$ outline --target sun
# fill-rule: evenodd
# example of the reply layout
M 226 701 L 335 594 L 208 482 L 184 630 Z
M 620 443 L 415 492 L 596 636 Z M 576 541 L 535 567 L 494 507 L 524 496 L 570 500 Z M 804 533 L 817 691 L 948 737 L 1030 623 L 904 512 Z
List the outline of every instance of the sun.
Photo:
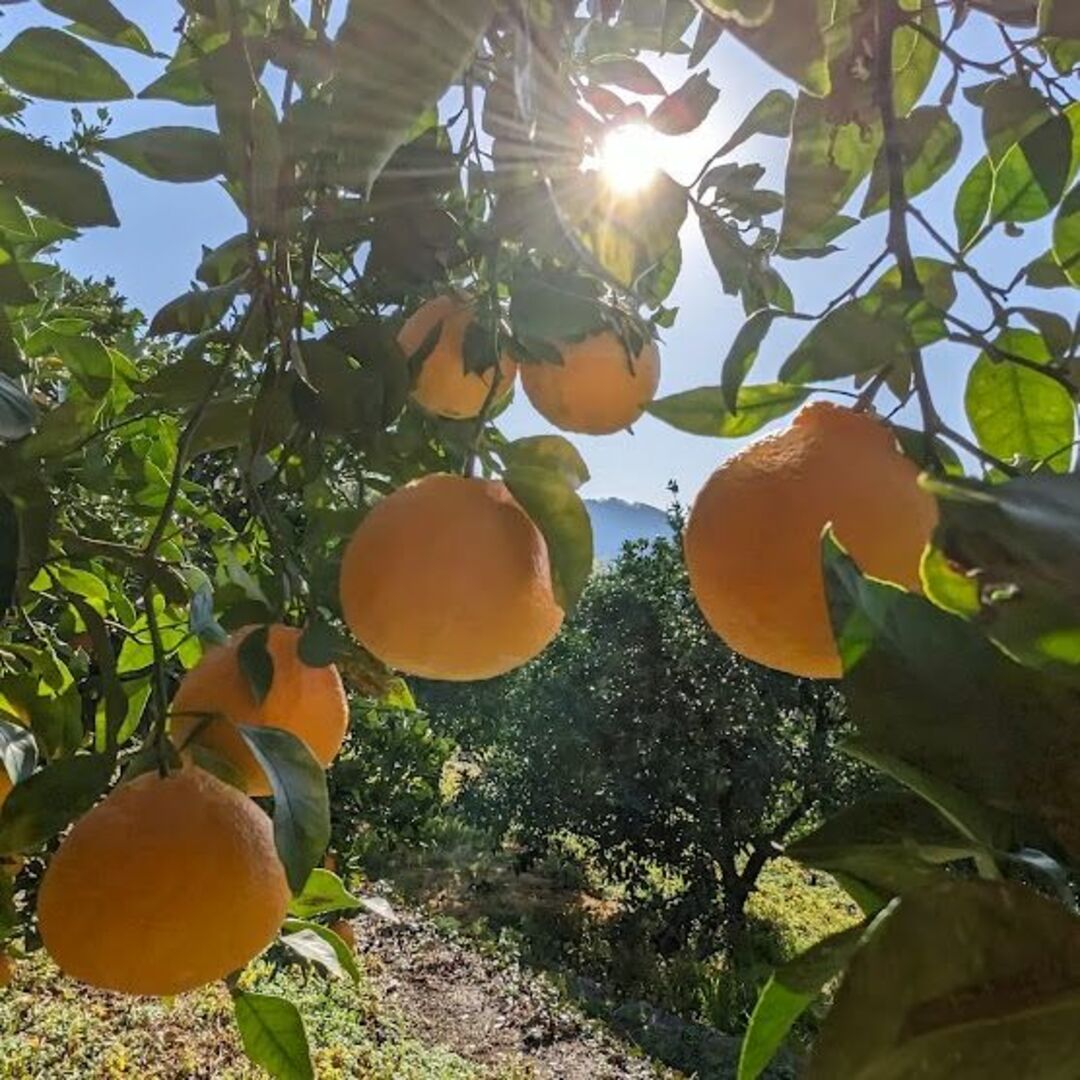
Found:
M 650 186 L 659 171 L 662 152 L 660 137 L 654 129 L 643 123 L 630 123 L 613 128 L 604 137 L 597 156 L 599 167 L 607 185 L 617 193 L 627 195 L 641 192 Z

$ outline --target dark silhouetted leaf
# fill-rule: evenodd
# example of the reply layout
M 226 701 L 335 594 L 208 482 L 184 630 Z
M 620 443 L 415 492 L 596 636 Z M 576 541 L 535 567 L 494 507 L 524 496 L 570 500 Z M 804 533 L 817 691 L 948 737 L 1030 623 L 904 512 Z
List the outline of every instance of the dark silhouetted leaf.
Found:
M 0 181 L 30 206 L 71 226 L 118 225 L 118 221 L 106 188 L 98 172 L 72 155 L 43 145 L 12 131 L 0 128 Z
M 673 136 L 686 134 L 694 130 L 703 123 L 719 96 L 719 90 L 709 82 L 707 73 L 701 72 L 691 76 L 680 88 L 669 95 L 656 106 L 649 119 L 651 126 L 662 134 Z
M 152 179 L 174 182 L 197 182 L 212 179 L 224 172 L 225 162 L 219 136 L 213 132 L 198 128 L 177 126 L 155 128 L 103 140 L 98 145 L 100 150 Z
M 1080 1053 L 1080 921 L 1063 906 L 1017 884 L 981 881 L 947 881 L 903 896 L 874 926 L 848 964 L 846 973 L 814 1048 L 808 1073 L 810 1080 L 834 1080 L 839 1077 L 896 1078 L 938 1074 L 944 1062 L 950 1075 L 997 1080 L 1019 1076 L 1067 1076 Z

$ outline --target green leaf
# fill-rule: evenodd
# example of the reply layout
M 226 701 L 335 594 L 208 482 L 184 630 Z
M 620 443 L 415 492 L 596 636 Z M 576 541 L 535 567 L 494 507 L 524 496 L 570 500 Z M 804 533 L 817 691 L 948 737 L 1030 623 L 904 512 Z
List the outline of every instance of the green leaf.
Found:
M 256 702 L 261 703 L 270 691 L 274 677 L 274 662 L 267 648 L 269 627 L 263 624 L 246 634 L 237 651 L 237 658 L 243 675 Z
M 828 101 L 802 93 L 798 97 L 793 118 L 791 150 L 788 157 L 785 180 L 786 199 L 780 234 L 781 251 L 798 251 L 821 247 L 826 240 L 828 226 L 870 172 L 881 144 L 880 124 L 835 123 Z
M 742 1044 L 736 1080 L 757 1080 L 777 1052 L 794 1023 L 821 992 L 826 984 L 842 970 L 868 932 L 866 926 L 861 924 L 827 937 L 774 972 L 761 992 L 750 1019 Z
M 957 231 L 957 247 L 964 252 L 980 232 L 990 210 L 994 181 L 994 170 L 990 157 L 983 157 L 973 167 L 958 189 L 954 205 L 954 220 Z
M 961 832 L 1001 851 L 1029 845 L 1050 852 L 1056 846 L 1075 852 L 1080 842 L 1074 827 L 1080 808 L 1080 714 L 1070 694 L 1038 672 L 1020 666 L 988 640 L 978 627 L 894 586 L 867 578 L 835 544 L 826 544 L 825 580 L 831 618 L 844 672 L 843 689 L 858 736 L 857 756 L 876 762 L 929 799 Z M 1010 836 L 1001 836 L 1004 821 L 1009 823 Z
M 1072 284 L 1070 279 L 1055 258 L 1053 251 L 1048 251 L 1030 262 L 1025 270 L 1024 283 L 1034 288 L 1051 289 L 1067 287 Z
M 319 965 L 336 978 L 351 978 L 354 983 L 360 981 L 360 971 L 353 953 L 349 946 L 330 928 L 318 923 L 292 919 L 285 921 L 281 943 L 304 959 Z
M 0 855 L 11 855 L 35 850 L 91 808 L 107 788 L 115 766 L 115 759 L 110 756 L 85 754 L 57 760 L 15 786 L 0 809 Z
M 498 6 L 493 0 L 459 0 L 451 10 L 434 0 L 400 0 L 390 5 L 381 0 L 351 0 L 336 43 L 336 66 L 333 125 L 341 152 L 349 158 L 351 169 L 360 179 L 360 187 L 366 194 L 392 155 L 409 137 L 418 118 L 441 98 L 448 86 L 469 63 Z
M 831 816 L 824 824 L 787 846 L 786 854 L 808 866 L 828 872 L 844 882 L 858 882 L 860 897 L 876 896 L 875 911 L 886 905 L 893 897 L 942 879 L 945 865 L 982 853 L 983 848 L 956 830 L 928 801 L 906 791 L 883 791 L 871 795 Z
M 233 993 L 234 1013 L 244 1050 L 253 1063 L 263 1068 L 276 1080 L 315 1080 L 306 1033 L 301 1016 L 295 1005 L 284 998 L 234 989 Z
M 664 172 L 660 172 L 644 195 L 619 195 L 613 192 L 597 173 L 586 172 L 552 184 L 552 195 L 555 206 L 568 236 L 577 246 L 583 258 L 621 287 L 631 288 L 667 255 L 677 242 L 679 232 L 687 213 L 687 191 Z
M 1050 377 L 990 352 L 983 352 L 969 371 L 964 400 L 968 420 L 980 446 L 989 453 L 1002 460 L 1019 459 L 1035 463 L 1045 461 L 1054 471 L 1067 472 L 1073 456 L 1071 446 L 1076 436 L 1076 407 L 1068 391 Z M 1003 332 L 994 343 L 995 349 L 1024 358 L 1038 366 L 1048 364 L 1052 358 L 1043 337 L 1031 331 L 1013 329 Z
M 558 471 L 534 466 L 509 467 L 504 476 L 504 481 L 514 497 L 541 531 L 547 544 L 555 598 L 564 611 L 570 612 L 576 604 L 593 568 L 593 539 L 590 519 L 584 503 Z
M 203 106 L 215 104 L 213 94 L 208 90 L 203 75 L 203 70 L 198 60 L 192 60 L 170 67 L 164 74 L 143 89 L 138 95 L 141 100 L 166 100 L 189 106 Z
M 42 0 L 42 6 L 48 10 L 72 20 L 74 24 L 68 28 L 71 32 L 149 55 L 153 54 L 152 46 L 141 29 L 129 20 L 108 0 Z
M 160 336 L 170 334 L 197 335 L 213 328 L 220 323 L 245 285 L 246 279 L 240 278 L 226 284 L 205 289 L 196 289 L 183 294 L 163 306 L 153 317 L 149 330 L 150 334 Z
M 643 61 L 628 57 L 612 57 L 595 58 L 589 65 L 588 72 L 590 82 L 599 84 L 616 85 L 637 94 L 645 96 L 663 95 L 667 92 L 659 79 Z
M 38 412 L 34 403 L 18 383 L 5 374 L 0 373 L 0 440 L 13 441 L 23 438 L 33 430 L 38 420 Z
M 530 467 L 553 471 L 559 475 L 565 483 L 575 490 L 590 479 L 590 474 L 586 463 L 577 449 L 563 436 L 546 435 L 524 437 L 508 443 L 500 449 L 500 454 L 507 468 Z
M 1055 221 L 1053 233 L 1053 254 L 1063 273 L 1073 285 L 1080 286 L 1080 184 L 1072 189 L 1062 204 Z
M 912 347 L 911 337 L 902 314 L 895 304 L 888 302 L 879 296 L 868 295 L 841 305 L 814 326 L 781 367 L 779 377 L 782 382 L 799 383 L 840 378 L 878 369 L 885 363 L 905 361 Z
M 722 387 L 714 386 L 701 387 L 655 400 L 648 406 L 648 412 L 681 431 L 702 436 L 732 438 L 744 437 L 757 431 L 766 424 L 789 413 L 806 400 L 809 392 L 781 383 L 756 385 L 745 385 L 739 388 L 735 411 L 729 408 L 726 393 Z
M 28 205 L 71 226 L 119 225 L 106 188 L 98 172 L 68 153 L 48 147 L 0 126 L 0 181 Z
M 18 783 L 26 779 L 33 773 L 38 761 L 37 745 L 31 732 L 27 729 L 0 718 L 0 760 L 7 775 L 12 783 Z
M 812 95 L 826 95 L 831 85 L 827 52 L 826 28 L 832 21 L 832 4 L 819 4 L 817 0 L 774 0 L 771 15 L 759 25 L 741 26 L 738 19 L 728 17 L 735 3 L 743 4 L 743 0 L 709 0 L 703 6 L 714 15 L 722 19 L 725 28 L 767 63 L 805 88 Z M 754 3 L 753 8 L 760 12 L 766 5 Z
M 597 298 L 595 281 L 582 275 L 560 271 L 537 272 L 531 269 L 515 275 L 512 285 L 510 303 L 510 320 L 514 333 L 523 340 L 551 341 L 575 339 L 600 329 L 606 308 Z
M 934 480 L 929 486 L 938 500 L 940 518 L 934 541 L 955 575 L 962 575 L 974 593 L 961 610 L 978 621 L 986 632 L 1025 663 L 1075 678 L 1075 666 L 1080 664 L 1080 496 L 1080 479 L 1074 474 L 1057 475 L 1046 471 L 994 485 L 960 478 Z
M 0 75 L 12 88 L 35 97 L 72 102 L 93 102 L 121 100 L 132 97 L 130 88 L 115 69 L 76 37 L 55 29 L 37 27 L 27 29 L 15 37 L 0 54 Z
M 778 137 L 787 137 L 791 132 L 792 122 L 795 106 L 795 99 L 787 91 L 775 89 L 769 91 L 758 101 L 744 120 L 717 152 L 716 157 L 725 156 L 753 136 L 760 134 Z
M 703 9 L 719 18 L 730 19 L 738 25 L 744 27 L 759 27 L 772 16 L 775 7 L 774 0 L 701 0 Z
M 996 167 L 1005 156 L 1019 141 L 1052 118 L 1054 114 L 1047 99 L 1028 82 L 1015 75 L 990 84 L 982 98 L 982 127 L 991 164 Z
M 1068 319 L 1056 312 L 1048 311 L 1032 307 L 1018 307 L 1017 311 L 1027 322 L 1034 326 L 1042 337 L 1054 361 L 1062 361 L 1069 355 L 1073 338 L 1073 328 Z
M 757 358 L 760 347 L 775 319 L 781 312 L 767 307 L 753 313 L 740 329 L 731 346 L 722 366 L 721 382 L 725 403 L 730 411 L 736 411 L 739 391 Z
M 215 132 L 193 127 L 174 126 L 153 128 L 118 137 L 103 139 L 97 145 L 98 149 L 152 179 L 180 183 L 206 181 L 224 173 L 225 161 L 220 138 Z
M 1056 115 L 1029 133 L 1008 151 L 997 168 L 991 206 L 991 221 L 1017 223 L 1033 221 L 1045 216 L 1060 202 L 1073 173 L 1073 128 L 1067 115 Z
M 907 197 L 913 198 L 928 189 L 945 175 L 958 158 L 962 140 L 961 130 L 945 106 L 924 106 L 915 109 L 908 117 L 898 121 L 897 139 L 904 167 L 904 187 Z M 864 217 L 887 209 L 889 202 L 889 174 L 884 148 L 877 155 L 869 186 L 861 212 Z
M 648 119 L 654 129 L 662 134 L 672 136 L 685 135 L 699 127 L 705 120 L 719 96 L 719 90 L 710 83 L 706 72 L 700 72 L 690 76 L 680 88 L 667 96 L 656 107 Z
M 312 870 L 302 890 L 290 901 L 289 914 L 297 918 L 306 919 L 319 915 L 346 910 L 352 910 L 361 907 L 361 900 L 347 891 L 339 877 L 330 871 L 320 867 Z
M 321 860 L 330 838 L 330 817 L 326 778 L 318 762 L 303 742 L 291 733 L 275 728 L 237 725 L 239 731 L 269 779 L 274 794 L 274 827 L 275 843 L 293 893 L 302 891 L 312 871 Z
M 1071 1073 L 1080 1050 L 1080 921 L 1063 906 L 1017 884 L 981 881 L 948 881 L 901 897 L 854 954 L 816 1043 L 808 1072 L 810 1080 L 858 1077 L 868 1080 L 899 1080 L 904 1077 L 943 1075 L 942 1066 L 950 1077 L 995 1080 L 1024 1076 L 1065 1077 Z

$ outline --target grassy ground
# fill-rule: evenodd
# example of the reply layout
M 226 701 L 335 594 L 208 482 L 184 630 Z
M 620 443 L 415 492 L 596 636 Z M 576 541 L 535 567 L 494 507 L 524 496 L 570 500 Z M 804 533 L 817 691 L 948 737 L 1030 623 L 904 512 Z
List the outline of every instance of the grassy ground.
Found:
M 220 985 L 182 996 L 171 1003 L 92 992 L 60 976 L 41 953 L 19 964 L 11 987 L 0 993 L 0 1077 L 39 1080 L 137 1078 L 141 1080 L 174 1080 L 179 1077 L 203 1077 L 218 1080 L 250 1080 L 266 1076 L 246 1061 L 232 1022 L 230 999 Z M 297 1004 L 304 1015 L 319 1080 L 362 1077 L 371 1080 L 520 1080 L 522 1072 L 480 1070 L 457 1056 L 409 1037 L 400 1017 L 384 1007 L 368 982 L 355 986 L 290 971 L 273 974 L 267 965 L 254 965 L 246 977 L 249 987 L 284 994 Z

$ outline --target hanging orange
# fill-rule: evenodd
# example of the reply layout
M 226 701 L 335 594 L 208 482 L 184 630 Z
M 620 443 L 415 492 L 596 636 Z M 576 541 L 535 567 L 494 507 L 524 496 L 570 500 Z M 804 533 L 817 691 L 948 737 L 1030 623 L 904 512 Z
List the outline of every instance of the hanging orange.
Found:
M 917 485 L 918 467 L 902 454 L 889 427 L 869 413 L 852 411 L 824 401 L 804 407 L 786 430 L 757 440 L 719 466 L 696 498 L 686 526 L 684 548 L 691 586 L 706 620 L 728 645 L 750 659 L 796 675 L 831 678 L 842 674 L 827 608 L 821 564 L 821 534 L 830 522 L 838 539 L 867 574 L 920 590 L 920 558 L 937 521 L 936 501 Z
M 432 414 L 453 419 L 469 419 L 478 415 L 488 398 L 496 373 L 494 366 L 483 372 L 467 371 L 465 353 L 465 335 L 474 318 L 473 305 L 469 300 L 443 294 L 425 303 L 405 322 L 399 333 L 398 342 L 406 356 L 416 353 L 438 326 L 438 340 L 421 364 L 411 395 L 415 402 Z M 504 353 L 499 360 L 497 396 L 502 397 L 511 390 L 518 366 Z
M 341 568 L 340 591 L 343 613 L 354 635 L 369 651 L 392 667 L 426 678 L 464 681 L 489 678 L 507 672 L 537 655 L 555 637 L 564 616 L 553 594 L 547 548 L 543 535 L 501 482 L 436 473 L 408 485 L 380 501 L 359 524 L 346 549 Z
M 340 675 L 335 666 L 313 667 L 304 663 L 299 656 L 300 629 L 277 624 L 268 627 L 267 650 L 273 662 L 273 677 L 267 695 L 258 703 L 240 664 L 238 649 L 252 627 L 237 632 L 224 644 L 211 647 L 196 666 L 184 676 L 171 704 L 171 735 L 179 747 L 191 737 L 227 760 L 238 771 L 250 795 L 271 795 L 270 783 L 234 724 L 282 728 L 301 739 L 324 768 L 330 764 L 344 742 L 348 721 L 348 705 Z
M 635 423 L 655 396 L 660 378 L 660 356 L 654 341 L 646 341 L 637 355 L 632 358 L 624 342 L 612 330 L 605 330 L 578 341 L 558 345 L 562 363 L 541 361 L 522 365 L 521 378 L 526 395 L 538 412 L 558 428 L 571 432 L 597 435 L 614 433 Z
M 193 765 L 164 778 L 154 770 L 118 787 L 76 823 L 50 861 L 38 893 L 38 921 L 44 945 L 63 972 L 92 986 L 134 994 L 172 995 L 209 983 L 245 966 L 272 942 L 288 908 L 290 892 L 276 852 L 270 818 L 241 792 Z

